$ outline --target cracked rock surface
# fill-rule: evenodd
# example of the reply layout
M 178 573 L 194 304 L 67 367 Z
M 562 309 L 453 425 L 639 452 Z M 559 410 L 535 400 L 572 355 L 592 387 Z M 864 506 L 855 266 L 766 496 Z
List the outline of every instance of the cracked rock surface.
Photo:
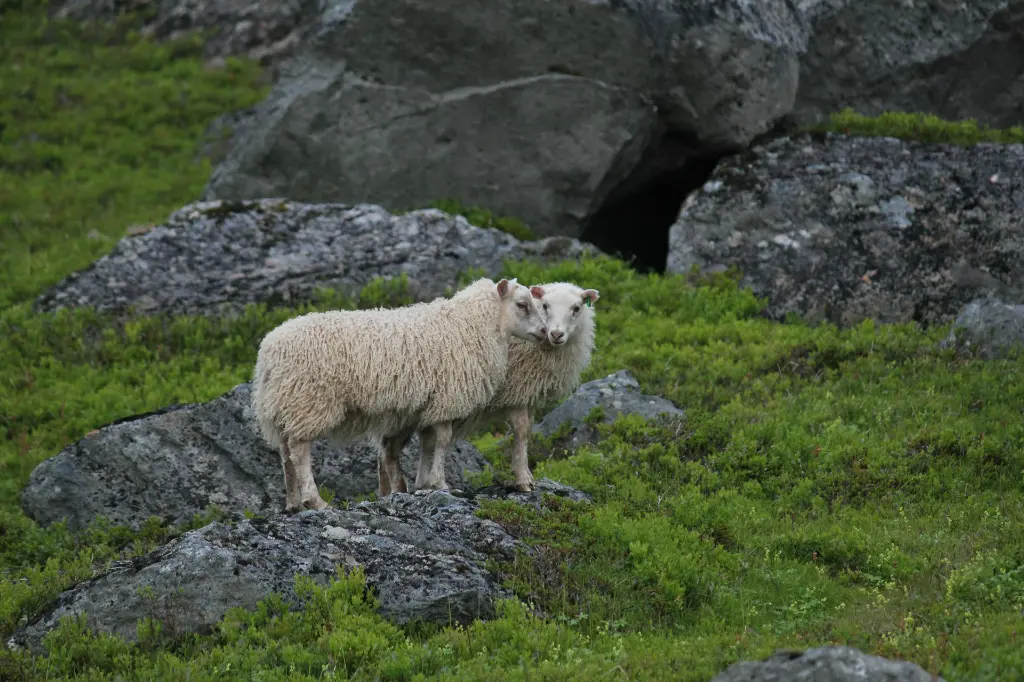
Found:
M 148 617 L 159 619 L 170 636 L 209 632 L 231 607 L 253 608 L 271 592 L 279 592 L 292 607 L 299 603 L 294 588 L 295 575 L 307 576 L 324 585 L 337 568 L 363 567 L 368 585 L 375 591 L 381 615 L 398 624 L 418 620 L 448 624 L 450 619 L 461 624 L 493 616 L 495 599 L 512 596 L 482 564 L 488 559 L 511 560 L 519 550 L 530 551 L 495 522 L 477 517 L 475 499 L 437 491 L 426 494 L 393 494 L 379 501 L 353 504 L 347 509 L 336 508 L 245 520 L 232 524 L 217 522 L 190 532 L 139 558 L 115 562 L 107 572 L 65 591 L 39 618 L 17 631 L 7 645 L 40 651 L 43 636 L 58 625 L 60 618 L 83 613 L 94 632 L 113 633 L 135 641 L 137 620 Z M 514 494 L 517 501 L 537 505 L 542 494 L 583 495 L 569 488 L 541 480 L 538 492 Z M 503 496 L 500 491 L 492 491 L 490 497 Z
M 884 323 L 915 321 L 925 325 L 949 323 L 966 303 L 992 294 L 1012 303 L 1024 301 L 1024 194 L 1024 145 L 981 144 L 971 147 L 917 143 L 887 138 L 860 138 L 829 134 L 820 138 L 804 135 L 777 139 L 720 163 L 707 183 L 686 202 L 670 232 L 668 272 L 687 272 L 694 264 L 707 271 L 721 271 L 737 265 L 743 273 L 742 283 L 769 301 L 765 313 L 777 321 L 792 313 L 849 327 L 869 318 Z
M 40 311 L 88 305 L 102 311 L 123 312 L 130 308 L 142 313 L 199 313 L 237 312 L 250 303 L 294 305 L 312 300 L 321 286 L 354 293 L 377 277 L 408 276 L 410 292 L 416 300 L 431 300 L 456 285 L 459 274 L 472 266 L 496 277 L 506 259 L 563 260 L 596 250 L 567 237 L 525 242 L 499 230 L 475 228 L 463 218 L 429 208 L 396 216 L 375 205 L 306 204 L 276 199 L 240 202 L 202 202 L 186 206 L 173 213 L 166 222 L 142 234 L 123 238 L 112 251 L 83 270 L 73 273 L 36 299 Z

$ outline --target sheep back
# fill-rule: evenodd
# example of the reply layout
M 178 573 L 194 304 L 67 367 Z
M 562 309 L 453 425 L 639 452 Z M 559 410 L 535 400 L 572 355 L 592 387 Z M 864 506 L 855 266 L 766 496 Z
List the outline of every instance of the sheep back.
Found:
M 312 313 L 289 320 L 267 334 L 260 347 L 254 375 L 253 407 L 260 429 L 268 441 L 279 444 L 283 439 L 313 440 L 325 436 L 343 442 L 367 435 L 387 435 L 409 428 L 462 419 L 491 399 L 503 380 L 507 366 L 509 338 L 501 329 L 501 302 L 491 280 L 482 278 L 449 298 L 392 309 Z

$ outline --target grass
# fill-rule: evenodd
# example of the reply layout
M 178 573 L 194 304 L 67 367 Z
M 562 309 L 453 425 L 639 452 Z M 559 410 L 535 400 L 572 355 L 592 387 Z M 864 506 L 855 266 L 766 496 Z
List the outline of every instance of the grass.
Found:
M 502 604 L 498 619 L 464 628 L 401 629 L 379 618 L 358 570 L 323 588 L 298 580 L 306 607 L 288 613 L 274 594 L 253 612 L 233 611 L 213 634 L 168 642 L 155 622 L 142 623 L 137 646 L 91 633 L 72 620 L 48 638 L 49 658 L 0 650 L 0 679 L 317 680 L 706 680 L 738 658 L 760 658 L 778 647 L 847 643 L 873 653 L 912 660 L 952 681 L 1023 679 L 1024 653 L 1017 636 L 1024 604 L 1024 442 L 1022 361 L 963 358 L 935 347 L 947 330 L 865 323 L 851 329 L 770 322 L 759 316 L 762 303 L 724 276 L 701 282 L 681 276 L 642 275 L 607 257 L 549 267 L 509 262 L 506 273 L 527 281 L 574 280 L 600 290 L 597 352 L 585 380 L 629 367 L 646 391 L 669 397 L 687 410 L 683 425 L 661 426 L 626 417 L 603 427 L 600 443 L 566 454 L 534 443 L 534 471 L 592 493 L 593 506 L 549 499 L 540 512 L 494 501 L 480 511 L 532 544 L 537 553 L 494 566 L 518 598 Z M 248 378 L 260 337 L 298 311 L 252 306 L 236 319 L 158 316 L 116 320 L 88 310 L 33 313 L 29 302 L 41 289 L 101 254 L 135 222 L 155 220 L 197 196 L 209 170 L 193 151 L 209 119 L 259 98 L 258 73 L 240 62 L 223 71 L 205 71 L 192 45 L 152 46 L 122 27 L 83 30 L 46 22 L 35 4 L 4 10 L 1 108 L 3 112 L 0 315 L 0 640 L 46 606 L 60 591 L 100 571 L 109 560 L 139 555 L 183 531 L 149 523 L 136 533 L 98 521 L 84 533 L 37 526 L 20 512 L 18 497 L 34 465 L 106 422 L 169 404 L 209 400 Z M 406 299 L 401 286 L 376 283 L 351 300 L 326 292 L 304 309 L 401 304 Z M 496 462 L 504 458 L 490 435 L 477 441 Z M 872 129 L 921 134 L 887 120 Z
M 832 114 L 828 122 L 812 127 L 815 131 L 840 133 L 857 136 L 884 136 L 933 143 L 939 143 L 969 146 L 981 143 L 1024 143 L 1024 127 L 1018 126 L 1005 129 L 991 128 L 985 125 L 979 126 L 976 120 L 948 121 L 931 114 L 900 112 L 887 112 L 875 117 L 861 115 L 848 108 L 842 111 Z

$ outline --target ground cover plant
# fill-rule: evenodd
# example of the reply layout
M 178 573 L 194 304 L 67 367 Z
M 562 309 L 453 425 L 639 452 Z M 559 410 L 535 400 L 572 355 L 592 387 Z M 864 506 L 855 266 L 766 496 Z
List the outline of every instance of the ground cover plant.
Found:
M 658 425 L 627 418 L 603 429 L 601 443 L 566 454 L 540 440 L 532 446 L 534 472 L 586 490 L 596 498 L 591 506 L 550 499 L 541 513 L 506 503 L 489 503 L 480 511 L 536 546 L 537 557 L 494 566 L 519 598 L 502 604 L 497 620 L 468 627 L 398 628 L 377 616 L 358 570 L 325 588 L 298 581 L 307 606 L 289 613 L 273 594 L 254 612 L 232 611 L 213 635 L 169 641 L 157 622 L 141 623 L 138 646 L 94 635 L 72 620 L 50 637 L 48 658 L 0 649 L 0 679 L 294 680 L 333 679 L 374 680 L 706 680 L 738 658 L 758 658 L 778 647 L 842 642 L 879 654 L 913 660 L 951 680 L 1021 680 L 1024 655 L 1017 633 L 1024 608 L 1022 361 L 966 359 L 935 347 L 946 330 L 866 323 L 849 330 L 769 322 L 758 315 L 761 303 L 731 280 L 636 274 L 620 261 L 601 257 L 547 268 L 509 262 L 506 273 L 526 281 L 575 280 L 600 290 L 597 353 L 585 380 L 629 367 L 646 390 L 675 400 L 687 413 L 682 424 Z M 3 114 L 0 312 L 0 641 L 63 589 L 97 572 L 111 559 L 139 555 L 183 531 L 150 523 L 137 533 L 99 521 L 85 533 L 38 527 L 20 512 L 17 499 L 34 465 L 105 422 L 169 404 L 208 400 L 249 378 L 261 335 L 297 311 L 252 306 L 236 320 L 159 316 L 117 320 L 85 310 L 37 315 L 28 303 L 40 289 L 105 251 L 132 223 L 157 220 L 195 197 L 209 169 L 193 148 L 210 118 L 260 97 L 258 74 L 244 63 L 207 72 L 187 45 L 152 46 L 127 32 L 76 29 L 46 22 L 36 5 L 6 5 L 2 24 Z M 401 304 L 403 288 L 380 283 L 351 300 L 329 293 L 303 309 Z M 505 466 L 493 435 L 476 440 L 494 462 Z M 168 112 L 184 87 L 196 109 Z M 56 83 L 79 109 L 69 114 Z M 113 94 L 132 110 L 111 112 Z M 97 87 L 122 88 L 92 97 Z

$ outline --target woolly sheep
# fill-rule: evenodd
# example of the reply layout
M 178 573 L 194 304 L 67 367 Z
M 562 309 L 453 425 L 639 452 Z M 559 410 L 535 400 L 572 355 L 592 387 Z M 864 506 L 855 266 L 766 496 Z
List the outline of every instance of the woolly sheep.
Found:
M 497 417 L 503 417 L 512 423 L 514 438 L 511 461 L 517 489 L 524 491 L 532 490 L 533 478 L 528 465 L 527 446 L 535 408 L 565 399 L 579 386 L 581 374 L 589 365 L 594 345 L 594 305 L 600 297 L 596 289 L 584 289 L 572 283 L 556 282 L 530 287 L 531 295 L 539 301 L 548 328 L 547 337 L 543 341 L 512 339 L 509 348 L 509 361 L 504 384 L 484 408 L 465 420 L 460 420 L 456 426 L 457 433 L 464 433 L 476 426 Z M 417 488 L 424 473 L 423 459 L 417 477 Z
M 430 442 L 434 461 L 424 485 L 444 488 L 444 457 L 451 440 L 452 422 L 464 418 L 489 402 L 504 380 L 510 338 L 544 340 L 546 329 L 529 289 L 513 279 L 496 283 L 483 277 L 450 297 L 400 308 L 312 313 L 290 319 L 267 334 L 261 343 L 254 371 L 252 405 L 259 430 L 267 441 L 280 449 L 286 489 L 286 510 L 326 508 L 312 475 L 310 443 L 324 436 L 343 444 L 366 436 L 383 446 L 378 465 L 381 494 L 406 490 L 398 462 L 399 452 L 414 430 L 432 427 Z

